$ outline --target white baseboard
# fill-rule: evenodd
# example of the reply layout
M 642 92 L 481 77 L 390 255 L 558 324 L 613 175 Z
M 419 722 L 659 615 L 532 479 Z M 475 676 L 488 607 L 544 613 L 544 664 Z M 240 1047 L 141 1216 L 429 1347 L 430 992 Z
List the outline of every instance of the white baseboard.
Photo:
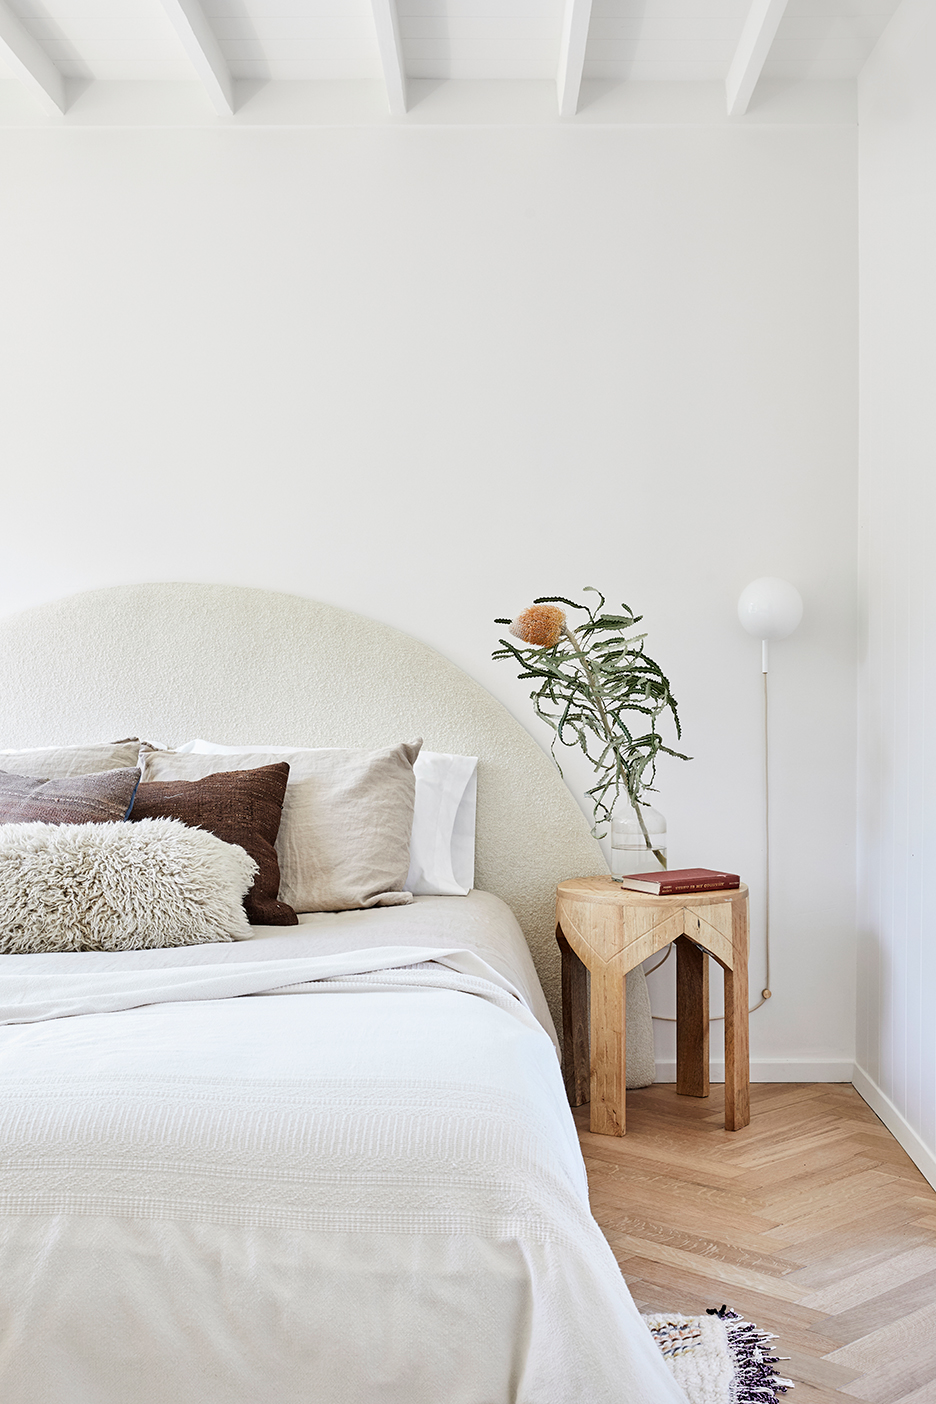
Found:
M 930 1184 L 936 1189 L 936 1156 L 913 1129 L 892 1101 L 864 1070 L 856 1066 L 852 1080 L 855 1088 L 892 1134 Z
M 759 1083 L 805 1083 L 814 1082 L 849 1083 L 853 1081 L 856 1066 L 850 1061 L 819 1061 L 788 1059 L 751 1060 L 750 1069 L 751 1081 Z M 674 1083 L 676 1079 L 676 1065 L 674 1061 L 656 1061 L 656 1082 Z M 710 1067 L 710 1078 L 712 1082 L 724 1082 L 724 1061 L 712 1060 Z

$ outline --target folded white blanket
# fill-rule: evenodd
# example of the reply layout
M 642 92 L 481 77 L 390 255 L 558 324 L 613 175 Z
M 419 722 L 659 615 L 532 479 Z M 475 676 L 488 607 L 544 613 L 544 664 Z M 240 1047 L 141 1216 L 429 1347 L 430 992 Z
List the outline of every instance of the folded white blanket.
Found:
M 517 989 L 558 1046 L 558 1042 L 526 941 L 509 907 L 492 894 L 474 890 L 467 898 L 419 897 L 410 906 L 300 915 L 299 927 L 252 927 L 252 940 L 210 945 L 118 952 L 87 952 L 9 957 L 3 960 L 1 988 L 9 975 L 56 972 L 91 975 L 135 969 L 158 969 L 210 964 L 231 966 L 258 961 L 288 961 L 301 958 L 364 952 L 385 947 L 420 948 L 425 955 L 436 949 L 469 949 Z
M 471 993 L 490 1000 L 532 1027 L 539 1025 L 517 988 L 471 951 L 401 947 L 379 947 L 370 950 L 288 960 L 243 962 L 234 967 L 211 964 L 151 969 L 140 967 L 91 973 L 55 968 L 5 972 L 0 989 L 0 1026 L 124 1010 L 172 1002 L 205 1001 L 250 995 L 383 988 L 446 988 Z
M 508 981 L 467 950 L 404 948 L 335 956 L 99 972 L 25 970 L 4 980 L 0 1037 L 0 1279 L 5 1327 L 0 1398 L 12 1404 L 444 1404 L 685 1404 L 628 1294 L 612 1254 L 588 1210 L 584 1170 L 553 1047 Z

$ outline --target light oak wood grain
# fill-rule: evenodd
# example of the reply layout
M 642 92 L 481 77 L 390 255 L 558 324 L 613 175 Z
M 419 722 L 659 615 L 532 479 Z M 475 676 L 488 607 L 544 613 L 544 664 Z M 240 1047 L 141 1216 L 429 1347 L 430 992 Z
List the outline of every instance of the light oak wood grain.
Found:
M 936 1269 L 936 1244 L 923 1244 L 897 1254 L 885 1261 L 847 1277 L 829 1287 L 802 1297 L 803 1304 L 831 1314 L 848 1310 L 893 1288 Z
M 609 1136 L 623 1136 L 625 1129 L 626 1070 L 625 1056 L 626 1034 L 626 1004 L 625 971 L 607 968 L 593 977 L 590 1002 L 590 1067 L 591 1129 L 593 1133 Z
M 905 1395 L 899 1404 L 936 1404 L 936 1382 L 931 1381 L 916 1391 L 909 1395 Z
M 911 1280 L 849 1311 L 829 1316 L 823 1324 L 824 1335 L 837 1338 L 839 1344 L 853 1340 L 885 1325 L 897 1322 L 936 1295 L 936 1271 Z
M 927 1234 L 907 1230 L 901 1216 L 901 1205 L 894 1205 L 889 1209 L 863 1218 L 863 1235 L 856 1243 L 852 1224 L 844 1226 L 829 1234 L 821 1235 L 795 1246 L 783 1245 L 774 1250 L 799 1263 L 805 1261 L 806 1266 L 796 1268 L 793 1277 L 807 1290 L 816 1290 L 840 1281 L 846 1276 L 892 1258 L 897 1254 L 932 1239 Z
M 851 1224 L 854 1218 L 853 1203 L 842 1202 L 835 1206 L 827 1205 L 814 1212 L 797 1216 L 790 1222 L 774 1225 L 771 1230 L 773 1237 L 791 1248 L 833 1228 Z M 865 1191 L 861 1198 L 867 1212 L 887 1207 L 899 1200 L 899 1192 L 887 1184 L 879 1188 Z
M 557 886 L 556 934 L 562 956 L 563 991 L 564 1076 L 572 1107 L 583 1104 L 584 1056 L 580 1035 L 585 997 L 576 958 L 591 974 L 589 1033 L 590 1130 L 597 1135 L 623 1136 L 626 1128 L 624 1041 L 625 1030 L 624 983 L 626 973 L 672 941 L 677 947 L 677 1090 L 686 1097 L 705 1098 L 709 1095 L 708 956 L 715 958 L 725 971 L 725 1063 L 724 1122 L 726 1130 L 737 1131 L 749 1124 L 748 973 L 749 922 L 747 889 L 657 897 L 624 889 L 607 875 L 566 880 Z
M 797 1383 L 796 1388 L 798 1396 L 800 1385 L 804 1383 L 820 1389 L 842 1390 L 857 1377 L 859 1371 L 835 1363 L 828 1357 L 816 1357 L 801 1350 L 783 1348 L 784 1359 L 781 1373 L 791 1379 L 795 1372 Z M 790 1404 L 796 1396 L 790 1396 Z
M 914 1358 L 921 1334 L 927 1339 L 936 1341 L 936 1301 L 932 1301 L 894 1323 L 884 1326 L 829 1354 L 826 1358 L 838 1364 L 854 1368 L 856 1374 L 872 1372 L 888 1362 Z
M 723 1088 L 711 1088 L 712 1115 L 692 1117 L 684 1111 L 704 1104 L 678 1097 L 674 1087 L 657 1086 L 628 1094 L 628 1137 L 616 1140 L 590 1133 L 585 1108 L 576 1113 L 596 1218 L 603 1228 L 641 1311 L 672 1309 L 698 1313 L 724 1302 L 778 1336 L 775 1353 L 792 1358 L 781 1367 L 797 1384 L 786 1404 L 936 1404 L 936 1194 L 851 1086 L 753 1086 L 751 1125 L 731 1134 L 721 1124 Z
M 798 1286 L 786 1284 L 781 1278 L 736 1266 L 708 1255 L 697 1254 L 652 1241 L 642 1236 L 617 1232 L 609 1227 L 605 1234 L 614 1252 L 652 1254 L 653 1261 L 705 1275 L 710 1281 L 720 1283 L 723 1290 L 727 1286 L 743 1288 L 769 1295 L 774 1299 L 798 1304 L 801 1292 Z
M 775 1197 L 772 1204 L 772 1212 L 777 1215 L 778 1223 L 789 1223 L 798 1217 L 829 1207 L 834 1207 L 841 1203 L 842 1199 L 898 1184 L 898 1178 L 888 1173 L 869 1168 L 860 1168 L 853 1174 L 846 1174 L 833 1170 L 811 1178 L 810 1184 L 803 1189 Z
M 842 1386 L 842 1393 L 872 1404 L 891 1404 L 928 1390 L 932 1399 L 936 1402 L 936 1339 L 923 1337 L 916 1340 L 912 1354 L 897 1361 L 890 1361 Z
M 749 985 L 748 976 L 749 924 L 747 900 L 732 903 L 732 959 L 730 965 L 718 957 L 724 969 L 725 1035 L 725 1128 L 733 1132 L 747 1126 L 750 1120 L 749 1073 L 749 1038 L 748 1015 Z
M 814 1386 L 799 1378 L 796 1382 L 796 1392 L 795 1397 L 798 1404 L 847 1404 L 853 1404 L 853 1400 L 838 1390 Z M 789 1395 L 790 1404 L 794 1396 Z

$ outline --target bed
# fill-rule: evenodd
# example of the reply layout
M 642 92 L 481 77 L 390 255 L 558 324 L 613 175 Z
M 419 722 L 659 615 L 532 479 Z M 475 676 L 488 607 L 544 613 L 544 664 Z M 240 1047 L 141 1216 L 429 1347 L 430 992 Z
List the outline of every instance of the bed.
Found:
M 663 1404 L 682 1399 L 589 1212 L 584 1171 L 562 1083 L 550 1010 L 558 994 L 550 902 L 558 878 L 602 867 L 585 822 L 540 750 L 490 697 L 433 651 L 381 625 L 294 597 L 225 587 L 156 585 L 92 592 L 0 622 L 0 665 L 15 682 L 1 705 L 6 748 L 134 733 L 172 742 L 196 734 L 249 745 L 260 739 L 296 746 L 390 746 L 428 717 L 426 745 L 479 758 L 477 888 L 465 897 L 419 895 L 411 904 L 301 915 L 294 927 L 254 925 L 249 940 L 151 950 L 4 956 L 0 986 L 0 1102 L 4 1171 L 0 1202 L 0 1277 L 3 1305 L 0 1395 L 7 1404 L 127 1404 L 373 1401 L 566 1404 L 581 1400 Z M 641 987 L 629 992 L 628 1026 L 640 1030 Z

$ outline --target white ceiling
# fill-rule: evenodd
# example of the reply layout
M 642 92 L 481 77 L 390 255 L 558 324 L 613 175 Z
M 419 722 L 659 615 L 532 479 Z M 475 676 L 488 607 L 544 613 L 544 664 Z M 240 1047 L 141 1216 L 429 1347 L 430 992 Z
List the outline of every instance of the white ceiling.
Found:
M 753 0 L 595 0 L 588 15 L 587 0 L 395 0 L 403 78 L 529 80 L 556 79 L 566 6 L 584 9 L 588 32 L 579 76 L 615 81 L 724 81 L 738 48 Z M 374 12 L 391 7 L 391 0 L 200 0 L 201 11 L 232 79 L 291 80 L 377 80 L 386 74 L 386 41 L 382 53 Z M 145 81 L 193 79 L 197 70 L 178 33 L 178 11 L 191 16 L 194 0 L 0 0 L 65 79 Z M 754 0 L 753 7 L 778 6 L 783 13 L 761 70 L 765 75 L 790 79 L 847 79 L 857 75 L 899 0 L 787 0 Z M 7 52 L 5 66 L 0 48 L 0 77 L 23 78 Z

